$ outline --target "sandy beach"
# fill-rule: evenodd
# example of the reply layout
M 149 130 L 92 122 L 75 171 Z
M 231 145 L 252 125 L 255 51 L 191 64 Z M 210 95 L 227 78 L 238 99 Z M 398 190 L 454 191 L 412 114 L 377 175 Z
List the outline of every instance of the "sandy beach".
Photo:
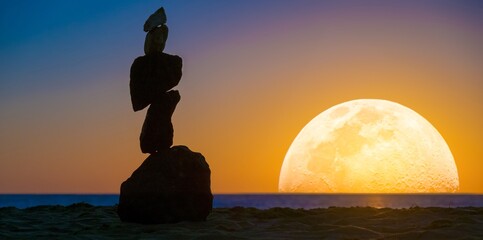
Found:
M 11 207 L 0 208 L 0 239 L 211 239 L 368 239 L 483 239 L 483 208 L 466 207 L 462 208 L 424 208 L 394 209 L 384 208 L 380 209 L 372 208 L 326 208 L 307 210 L 302 209 L 276 208 L 265 210 L 238 207 L 232 208 L 218 208 L 213 211 L 206 222 L 183 222 L 175 224 L 155 225 L 144 225 L 120 222 L 116 212 L 116 207 L 98 207 L 82 203 L 65 206 L 41 206 L 23 209 Z

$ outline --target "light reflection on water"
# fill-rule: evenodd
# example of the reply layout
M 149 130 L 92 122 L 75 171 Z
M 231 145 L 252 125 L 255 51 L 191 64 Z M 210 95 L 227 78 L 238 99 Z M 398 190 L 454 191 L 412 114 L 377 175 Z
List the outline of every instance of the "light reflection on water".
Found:
M 263 194 L 249 194 L 245 195 L 236 194 L 232 195 L 216 195 L 214 205 L 217 207 L 231 207 L 238 206 L 262 208 L 263 209 L 275 207 L 306 208 L 304 209 L 335 207 L 364 207 L 387 208 L 433 207 L 466 207 L 470 206 L 477 207 L 483 207 L 483 195 L 461 194 Z
M 379 195 L 373 195 L 375 196 L 371 196 L 368 198 L 372 198 L 370 202 L 372 203 L 370 205 L 375 208 L 380 209 L 380 208 L 384 208 L 384 205 L 385 207 L 387 203 L 385 203 L 383 198 Z

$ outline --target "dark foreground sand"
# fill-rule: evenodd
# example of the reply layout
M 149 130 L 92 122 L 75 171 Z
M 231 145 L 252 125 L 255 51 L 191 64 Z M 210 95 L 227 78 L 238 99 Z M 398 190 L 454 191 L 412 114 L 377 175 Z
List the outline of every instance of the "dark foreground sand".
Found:
M 82 203 L 65 207 L 61 206 L 42 206 L 24 209 L 11 208 L 0 208 L 0 239 L 207 239 L 211 240 L 222 239 L 412 239 L 483 239 L 483 208 L 424 208 L 396 209 L 354 208 L 333 208 L 306 210 L 301 209 L 275 208 L 267 210 L 262 210 L 251 208 L 214 209 L 207 222 L 183 222 L 175 224 L 155 225 L 144 225 L 120 222 L 116 214 L 115 207 L 96 207 Z

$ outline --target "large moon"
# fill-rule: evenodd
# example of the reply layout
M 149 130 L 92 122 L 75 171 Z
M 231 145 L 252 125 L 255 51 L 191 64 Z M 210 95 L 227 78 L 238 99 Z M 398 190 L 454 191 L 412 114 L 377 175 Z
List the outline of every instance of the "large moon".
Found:
M 287 152 L 281 170 L 279 184 L 279 192 L 336 193 L 423 193 L 454 192 L 459 189 L 459 182 L 457 169 L 451 151 L 443 138 L 435 128 L 424 118 L 414 111 L 397 103 L 385 100 L 371 99 L 360 99 L 342 103 L 332 107 L 315 117 L 300 131 Z

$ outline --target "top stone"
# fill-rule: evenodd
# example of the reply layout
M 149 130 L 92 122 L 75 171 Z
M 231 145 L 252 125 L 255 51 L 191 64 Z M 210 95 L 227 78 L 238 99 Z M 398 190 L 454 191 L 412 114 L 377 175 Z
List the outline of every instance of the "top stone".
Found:
M 167 20 L 167 18 L 163 7 L 162 7 L 152 14 L 150 16 L 146 21 L 144 25 L 144 31 L 147 32 L 148 32 L 156 28 L 165 24 L 166 24 Z

